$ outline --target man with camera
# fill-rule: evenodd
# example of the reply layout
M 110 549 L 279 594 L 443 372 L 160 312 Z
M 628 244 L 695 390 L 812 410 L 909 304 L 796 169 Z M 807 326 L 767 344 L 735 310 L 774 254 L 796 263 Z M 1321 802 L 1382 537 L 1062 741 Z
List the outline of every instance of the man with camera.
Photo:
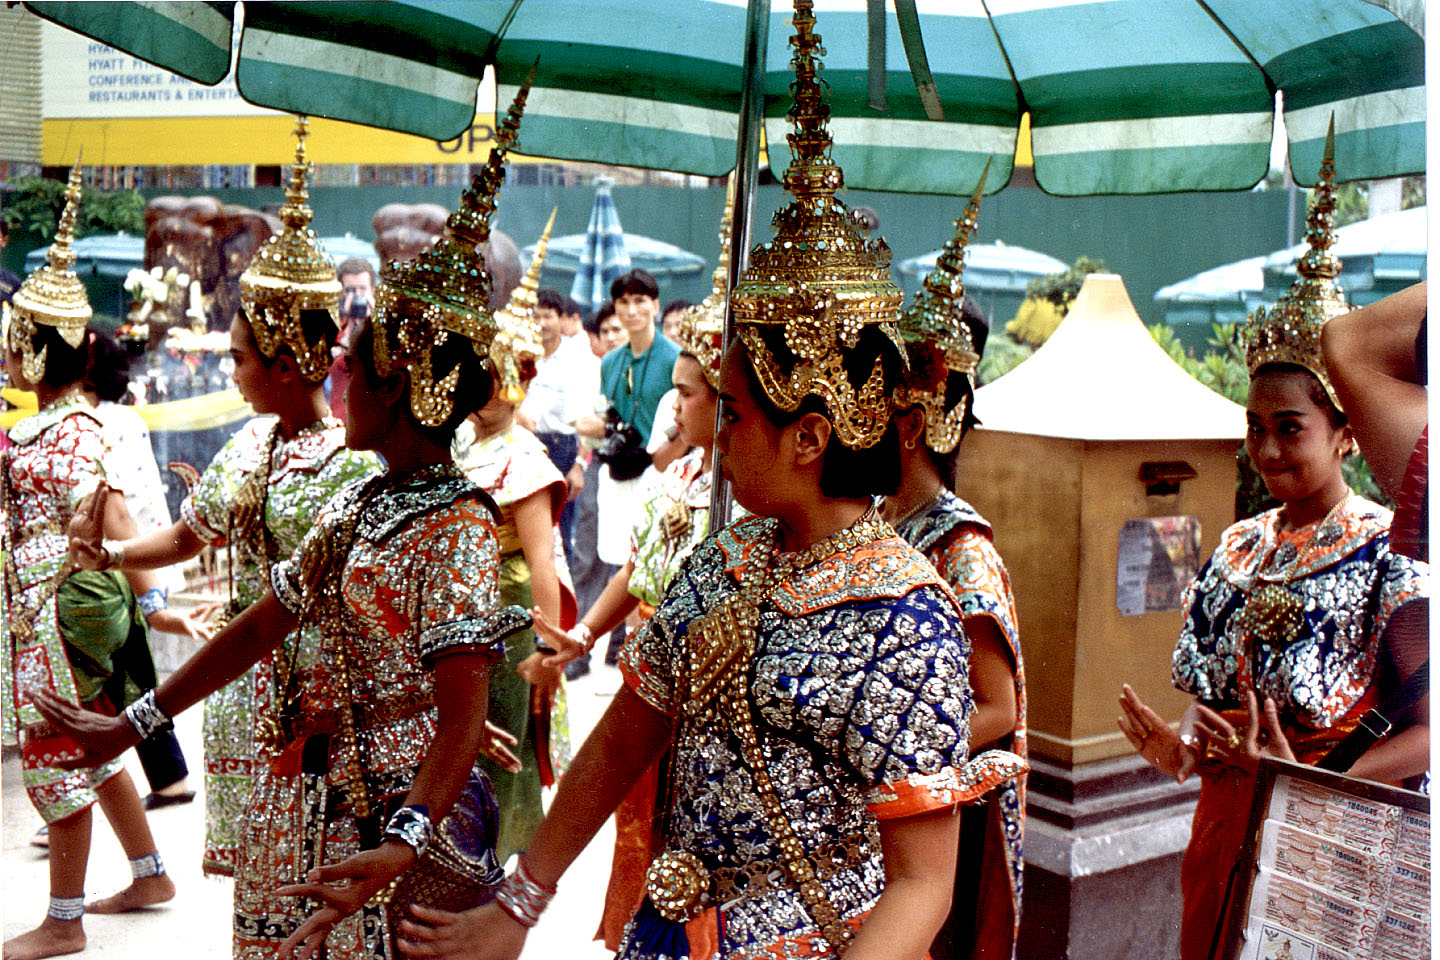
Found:
M 604 417 L 588 416 L 575 423 L 578 434 L 603 440 L 595 455 L 602 465 L 598 477 L 598 555 L 605 569 L 598 582 L 603 585 L 628 558 L 630 531 L 639 509 L 640 477 L 652 460 L 647 449 L 660 400 L 669 390 L 679 349 L 674 342 L 657 335 L 655 319 L 659 308 L 658 285 L 649 273 L 637 268 L 613 280 L 610 291 L 616 315 L 625 331 L 627 342 L 609 351 L 601 360 L 600 387 L 609 407 Z M 613 638 L 607 661 L 618 651 L 618 638 Z M 587 609 L 586 598 L 580 597 L 581 609 Z M 577 666 L 570 676 L 585 669 Z
M 340 306 L 340 330 L 332 349 L 333 359 L 326 385 L 327 396 L 333 416 L 343 420 L 345 416 L 345 394 L 348 377 L 341 361 L 348 346 L 356 321 L 370 317 L 373 307 L 376 277 L 375 268 L 364 258 L 352 257 L 341 262 L 337 268 L 337 275 L 342 287 Z

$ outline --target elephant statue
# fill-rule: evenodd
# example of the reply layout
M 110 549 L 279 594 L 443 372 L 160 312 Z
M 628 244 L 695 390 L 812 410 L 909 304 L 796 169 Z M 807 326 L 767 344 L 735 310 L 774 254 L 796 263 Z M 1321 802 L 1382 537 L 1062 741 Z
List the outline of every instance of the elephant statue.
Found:
M 239 279 L 259 245 L 282 228 L 277 217 L 245 207 L 225 204 L 213 197 L 162 196 L 150 201 L 145 212 L 146 236 L 144 266 L 149 271 L 158 266 L 164 272 L 173 267 L 196 283 L 206 329 L 213 331 L 226 330 L 240 306 Z M 185 314 L 190 305 L 189 296 L 179 300 L 179 290 L 163 304 L 157 304 L 149 314 L 151 346 L 158 345 L 171 325 L 191 325 Z
M 409 260 L 429 247 L 444 230 L 449 213 L 444 207 L 432 203 L 410 204 L 390 203 L 378 209 L 371 220 L 376 235 L 375 248 L 382 262 Z M 503 307 L 520 281 L 523 269 L 518 247 L 509 236 L 497 230 L 492 232 L 490 239 L 481 249 L 494 283 L 489 305 L 493 310 Z

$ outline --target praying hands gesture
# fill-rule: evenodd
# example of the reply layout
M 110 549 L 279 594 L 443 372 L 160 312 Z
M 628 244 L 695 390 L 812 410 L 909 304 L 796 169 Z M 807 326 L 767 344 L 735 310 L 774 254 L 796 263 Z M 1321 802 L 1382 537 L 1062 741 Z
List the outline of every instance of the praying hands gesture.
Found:
M 1237 728 L 1216 711 L 1197 702 L 1191 704 L 1181 721 L 1179 730 L 1173 730 L 1156 712 L 1141 701 L 1130 686 L 1124 685 L 1120 702 L 1123 712 L 1117 721 L 1121 730 L 1138 753 L 1162 772 L 1182 782 L 1192 774 L 1201 759 L 1207 756 L 1250 773 L 1256 772 L 1260 758 L 1265 756 L 1292 761 L 1295 757 L 1283 732 L 1275 702 L 1267 696 L 1263 712 L 1253 689 L 1245 689 L 1247 717 L 1243 730 Z

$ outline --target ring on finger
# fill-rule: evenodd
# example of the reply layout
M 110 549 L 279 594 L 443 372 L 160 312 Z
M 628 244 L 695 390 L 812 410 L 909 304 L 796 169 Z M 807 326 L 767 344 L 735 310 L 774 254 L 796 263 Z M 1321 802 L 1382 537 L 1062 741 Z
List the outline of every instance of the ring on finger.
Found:
M 1180 736 L 1180 742 L 1185 746 L 1194 749 L 1198 749 L 1199 743 L 1199 738 L 1193 733 L 1186 732 Z
M 1241 744 L 1241 738 L 1238 732 L 1232 731 L 1226 738 L 1227 747 L 1233 750 L 1238 749 Z

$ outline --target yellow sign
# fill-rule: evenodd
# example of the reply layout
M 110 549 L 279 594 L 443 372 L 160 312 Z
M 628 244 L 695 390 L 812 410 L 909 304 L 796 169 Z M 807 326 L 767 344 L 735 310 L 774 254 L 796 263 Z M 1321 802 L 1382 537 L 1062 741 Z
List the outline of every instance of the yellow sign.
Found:
M 71 164 L 82 146 L 86 165 L 131 165 L 284 164 L 292 148 L 293 117 L 277 113 L 263 116 L 186 117 L 46 118 L 42 126 L 42 156 L 44 165 L 61 166 Z M 470 129 L 458 139 L 442 142 L 341 121 L 313 118 L 307 145 L 311 159 L 318 164 L 463 164 L 484 163 L 494 142 L 493 115 L 477 115 Z M 547 161 L 511 154 L 509 163 L 534 163 Z

